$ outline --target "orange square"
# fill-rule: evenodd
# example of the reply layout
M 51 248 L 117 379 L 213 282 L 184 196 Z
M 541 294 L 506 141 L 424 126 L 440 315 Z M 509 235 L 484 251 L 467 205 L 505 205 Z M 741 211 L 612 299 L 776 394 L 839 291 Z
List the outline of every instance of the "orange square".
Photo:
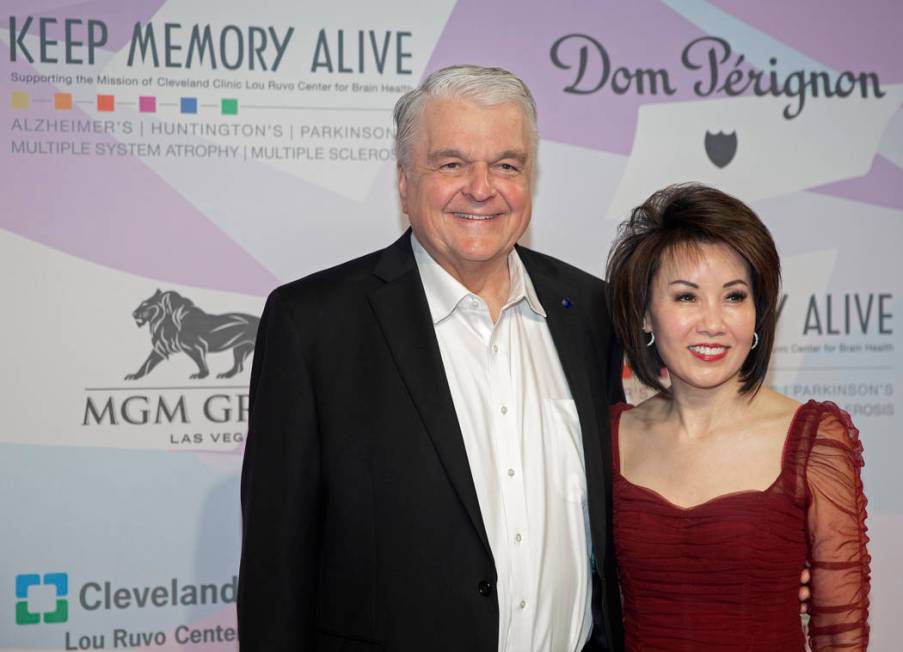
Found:
M 54 108 L 57 110 L 71 110 L 73 107 L 72 95 L 69 93 L 54 93 Z
M 97 110 L 101 112 L 113 112 L 115 109 L 115 103 L 113 95 L 97 95 Z
M 29 108 L 30 100 L 29 92 L 15 91 L 11 95 L 11 107 L 17 109 L 25 109 Z

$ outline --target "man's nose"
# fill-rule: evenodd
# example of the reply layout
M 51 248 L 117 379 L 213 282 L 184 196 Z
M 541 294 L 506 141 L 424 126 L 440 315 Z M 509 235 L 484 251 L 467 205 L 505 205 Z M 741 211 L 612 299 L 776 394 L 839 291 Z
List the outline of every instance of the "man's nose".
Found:
M 483 162 L 478 162 L 471 165 L 468 174 L 467 183 L 465 189 L 466 194 L 475 201 L 482 202 L 486 201 L 494 196 L 496 192 L 490 172 L 488 164 Z

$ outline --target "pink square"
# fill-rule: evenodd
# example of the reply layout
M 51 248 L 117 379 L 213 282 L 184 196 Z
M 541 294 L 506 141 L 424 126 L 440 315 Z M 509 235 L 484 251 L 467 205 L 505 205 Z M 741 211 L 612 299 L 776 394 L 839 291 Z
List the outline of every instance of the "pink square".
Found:
M 156 113 L 156 98 L 153 96 L 139 96 L 139 112 L 144 113 Z

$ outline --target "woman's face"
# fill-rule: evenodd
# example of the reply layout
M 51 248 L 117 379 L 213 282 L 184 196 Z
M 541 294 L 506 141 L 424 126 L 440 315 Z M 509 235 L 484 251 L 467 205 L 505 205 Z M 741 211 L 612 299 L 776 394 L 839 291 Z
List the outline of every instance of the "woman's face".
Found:
M 679 247 L 665 255 L 651 285 L 649 305 L 646 315 L 645 329 L 654 331 L 657 350 L 669 372 L 673 386 L 681 384 L 700 389 L 715 388 L 736 379 L 752 345 L 756 316 L 751 277 L 747 264 L 733 249 L 724 244 L 705 243 L 687 247 Z

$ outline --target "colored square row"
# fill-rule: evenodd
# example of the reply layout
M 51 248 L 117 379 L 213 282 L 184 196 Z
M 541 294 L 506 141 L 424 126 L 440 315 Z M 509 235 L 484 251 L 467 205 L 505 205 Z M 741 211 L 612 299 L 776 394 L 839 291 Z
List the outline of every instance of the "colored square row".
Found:
M 106 94 L 97 94 L 96 99 L 96 109 L 100 112 L 115 112 L 115 96 Z M 55 110 L 71 110 L 73 106 L 72 93 L 54 93 L 53 105 Z M 28 109 L 31 102 L 29 92 L 15 91 L 11 95 L 11 106 L 15 109 Z M 157 98 L 153 96 L 139 96 L 138 101 L 138 109 L 140 113 L 157 113 Z M 196 97 L 181 97 L 179 106 L 181 114 L 196 114 L 198 110 L 198 101 Z M 220 104 L 221 115 L 238 115 L 238 100 L 234 98 L 222 98 Z

